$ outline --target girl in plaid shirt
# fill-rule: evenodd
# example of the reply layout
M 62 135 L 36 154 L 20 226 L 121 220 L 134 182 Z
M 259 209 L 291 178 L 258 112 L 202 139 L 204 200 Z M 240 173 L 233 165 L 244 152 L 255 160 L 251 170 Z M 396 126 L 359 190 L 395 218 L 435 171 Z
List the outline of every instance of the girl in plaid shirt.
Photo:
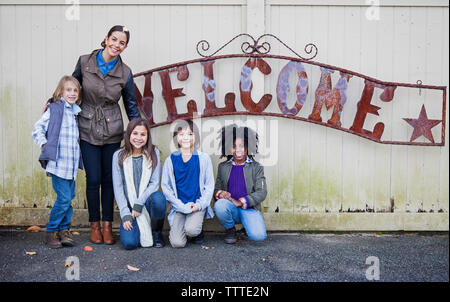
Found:
M 55 203 L 50 214 L 49 221 L 46 225 L 47 234 L 46 239 L 47 245 L 52 248 L 59 248 L 63 246 L 73 246 L 74 242 L 69 231 L 73 209 L 71 205 L 71 201 L 75 196 L 75 181 L 78 168 L 83 168 L 79 143 L 79 137 L 77 115 L 81 110 L 79 106 L 80 102 L 80 84 L 73 76 L 64 76 L 60 81 L 54 93 L 47 110 L 35 124 L 32 133 L 33 140 L 41 149 L 41 154 L 39 160 L 42 166 L 46 171 L 47 176 L 52 177 L 52 185 L 57 196 Z

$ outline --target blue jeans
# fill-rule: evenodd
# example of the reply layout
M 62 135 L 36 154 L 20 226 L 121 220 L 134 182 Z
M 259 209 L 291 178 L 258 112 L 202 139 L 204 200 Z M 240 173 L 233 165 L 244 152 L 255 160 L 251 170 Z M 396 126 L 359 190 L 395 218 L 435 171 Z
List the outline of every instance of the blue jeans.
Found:
M 263 218 L 261 213 L 257 210 L 252 208 L 250 209 L 242 209 L 241 207 L 237 207 L 230 201 L 226 199 L 220 199 L 215 202 L 214 208 L 216 214 L 222 226 L 227 229 L 234 227 L 235 224 L 242 224 L 250 240 L 257 241 L 263 241 L 267 236 L 266 230 Z
M 58 231 L 67 230 L 70 228 L 72 215 L 73 215 L 73 210 L 71 202 L 75 196 L 75 180 L 67 180 L 59 177 L 55 175 L 51 174 L 52 178 L 52 185 L 57 197 L 55 202 L 50 213 L 49 221 L 46 225 L 47 232 L 51 232 Z
M 152 220 L 164 219 L 166 211 L 166 198 L 161 192 L 157 191 L 152 193 L 149 199 L 145 202 L 145 206 Z M 130 230 L 125 230 L 123 227 L 123 222 L 121 223 L 120 228 L 120 240 L 122 244 L 124 249 L 130 250 L 135 249 L 139 246 L 140 242 L 140 231 L 136 219 L 132 219 L 132 224 L 133 228 Z

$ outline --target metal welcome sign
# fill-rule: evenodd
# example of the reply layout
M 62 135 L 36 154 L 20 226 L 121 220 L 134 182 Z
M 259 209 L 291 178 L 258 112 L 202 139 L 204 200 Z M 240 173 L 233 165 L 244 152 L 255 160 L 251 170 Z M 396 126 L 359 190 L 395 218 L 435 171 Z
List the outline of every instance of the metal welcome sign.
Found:
M 255 115 L 281 117 L 317 124 L 336 129 L 362 137 L 378 143 L 389 144 L 432 146 L 445 146 L 446 86 L 437 86 L 423 85 L 420 80 L 415 84 L 385 82 L 349 70 L 312 61 L 319 51 L 314 44 L 305 45 L 305 52 L 310 56 L 306 58 L 298 54 L 274 35 L 266 34 L 256 39 L 247 34 L 239 34 L 211 55 L 204 54 L 209 48 L 209 43 L 204 40 L 197 43 L 197 51 L 201 58 L 152 69 L 134 75 L 135 78 L 144 77 L 146 81 L 142 90 L 135 86 L 139 106 L 153 128 L 166 124 L 178 119 L 197 117 L 210 117 L 226 115 Z M 385 122 L 377 122 L 369 129 L 364 129 L 366 118 L 379 115 L 381 107 L 374 105 L 376 96 L 384 103 L 392 103 L 410 101 L 404 94 L 400 97 L 395 96 L 399 88 L 413 90 L 415 95 L 429 92 L 425 101 L 421 104 L 420 111 L 412 112 L 405 112 L 398 116 L 396 123 L 410 128 L 408 136 L 400 139 L 384 140 L 382 136 L 385 130 Z M 241 68 L 239 83 L 240 102 L 247 111 L 237 111 L 235 106 L 237 101 L 236 92 L 225 93 L 225 107 L 219 108 L 216 103 L 216 91 L 218 84 L 214 78 L 214 68 L 216 63 L 234 58 L 242 58 L 247 59 Z M 187 104 L 187 112 L 179 113 L 176 106 L 177 98 L 185 95 L 182 88 L 173 88 L 170 73 L 176 73 L 178 81 L 186 81 L 189 77 L 191 68 L 196 65 L 202 69 L 202 82 L 197 84 L 199 89 L 203 90 L 205 105 L 201 112 L 192 98 Z M 265 76 L 274 75 L 268 60 L 282 60 L 281 69 L 277 74 L 276 95 L 265 94 L 258 100 L 252 99 L 252 73 L 257 69 Z M 155 83 L 154 74 L 159 76 L 162 97 L 167 111 L 167 120 L 154 122 L 153 107 L 155 100 L 152 88 Z M 358 100 L 352 100 L 355 105 L 353 121 L 349 126 L 343 126 L 341 119 L 342 113 L 348 111 L 349 91 L 353 89 L 361 89 L 359 85 L 351 86 L 355 79 L 362 81 L 363 87 Z M 314 91 L 312 110 L 300 117 L 310 90 L 311 79 L 305 67 L 320 69 L 320 78 L 316 79 L 318 83 Z M 273 38 L 294 53 L 297 57 L 289 57 L 269 54 L 271 46 L 268 42 L 261 42 L 262 38 Z M 251 42 L 244 42 L 241 46 L 242 53 L 216 56 L 218 52 L 238 37 L 250 38 Z M 289 100 L 290 83 L 289 79 L 295 72 L 297 79 L 295 100 Z M 331 118 L 323 120 L 322 111 L 324 105 L 327 110 L 332 110 Z M 272 112 L 266 108 L 276 99 L 278 111 Z M 427 107 L 432 103 L 434 110 L 433 118 L 428 118 Z M 333 85 L 332 75 L 340 75 Z M 432 130 L 440 128 L 440 133 L 433 135 Z M 435 116 L 437 105 L 439 114 Z M 421 142 L 418 137 L 424 137 Z M 295 104 L 289 107 L 289 103 Z

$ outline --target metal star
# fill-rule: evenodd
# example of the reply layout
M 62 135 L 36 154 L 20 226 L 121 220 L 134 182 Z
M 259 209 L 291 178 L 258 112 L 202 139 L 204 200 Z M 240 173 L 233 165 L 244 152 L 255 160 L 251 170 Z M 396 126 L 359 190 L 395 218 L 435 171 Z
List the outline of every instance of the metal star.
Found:
M 428 119 L 426 111 L 424 105 L 422 105 L 422 108 L 418 119 L 404 118 L 403 119 L 414 128 L 410 141 L 411 142 L 412 142 L 416 139 L 422 135 L 426 138 L 433 143 L 434 143 L 433 135 L 432 134 L 431 129 L 435 126 L 442 122 L 441 120 L 432 120 Z

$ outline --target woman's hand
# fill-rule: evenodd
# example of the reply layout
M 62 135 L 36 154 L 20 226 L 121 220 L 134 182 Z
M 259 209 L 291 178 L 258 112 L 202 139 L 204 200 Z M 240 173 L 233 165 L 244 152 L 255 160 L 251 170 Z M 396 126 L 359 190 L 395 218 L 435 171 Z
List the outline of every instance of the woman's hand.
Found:
M 135 218 L 140 216 L 142 214 L 134 210 L 132 210 L 132 218 L 135 219 Z
M 132 228 L 133 230 L 132 222 L 130 221 L 126 221 L 124 222 L 123 223 L 123 227 L 125 230 L 130 231 Z

